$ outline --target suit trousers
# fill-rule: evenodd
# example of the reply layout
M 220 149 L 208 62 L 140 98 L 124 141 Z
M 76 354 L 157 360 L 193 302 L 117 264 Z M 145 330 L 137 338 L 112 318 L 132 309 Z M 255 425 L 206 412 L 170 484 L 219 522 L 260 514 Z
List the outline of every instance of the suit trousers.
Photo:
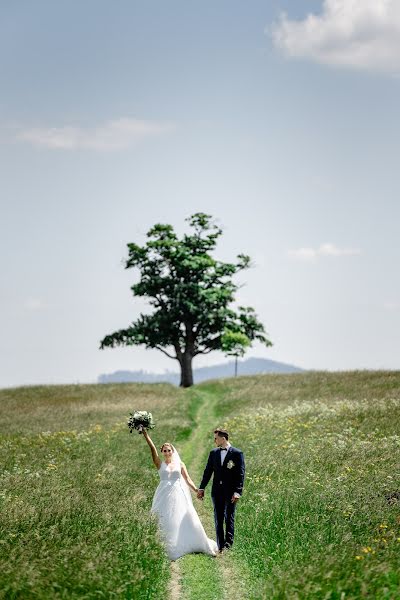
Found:
M 218 548 L 221 549 L 232 546 L 234 538 L 234 519 L 236 507 L 236 503 L 231 502 L 232 494 L 228 497 L 223 495 L 212 496 L 214 508 L 214 517 Z

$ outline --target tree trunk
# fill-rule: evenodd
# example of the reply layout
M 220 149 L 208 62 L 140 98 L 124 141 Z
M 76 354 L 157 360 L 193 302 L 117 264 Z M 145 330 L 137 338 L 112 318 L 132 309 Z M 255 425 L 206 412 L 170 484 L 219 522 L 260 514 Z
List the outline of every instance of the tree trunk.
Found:
M 238 358 L 239 357 L 235 356 L 235 377 L 237 376 L 238 368 Z
M 188 352 L 184 352 L 182 356 L 180 363 L 181 369 L 181 376 L 180 387 L 192 387 L 193 383 L 192 360 L 193 358 L 192 354 Z

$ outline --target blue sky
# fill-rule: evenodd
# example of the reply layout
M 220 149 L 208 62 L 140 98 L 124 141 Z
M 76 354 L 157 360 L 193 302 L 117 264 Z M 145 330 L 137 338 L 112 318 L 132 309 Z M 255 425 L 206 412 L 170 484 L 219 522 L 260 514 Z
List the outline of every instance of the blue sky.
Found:
M 274 2 L 99 2 L 22 2 L 3 5 L 0 29 L 0 104 L 1 294 L 0 385 L 96 381 L 98 374 L 119 369 L 174 370 L 178 364 L 156 351 L 141 348 L 98 351 L 99 341 L 104 335 L 129 324 L 147 304 L 132 298 L 129 290 L 136 273 L 122 267 L 127 242 L 143 243 L 148 229 L 156 222 L 172 223 L 180 234 L 186 229 L 184 219 L 198 210 L 212 214 L 224 231 L 217 257 L 229 261 L 242 251 L 253 257 L 255 266 L 240 276 L 239 302 L 254 306 L 275 344 L 271 350 L 256 346 L 247 353 L 314 369 L 399 368 L 397 344 L 400 332 L 400 286 L 397 274 L 400 253 L 398 241 L 399 199 L 400 10 L 392 0 Z M 213 354 L 196 360 L 194 366 L 220 362 L 224 356 Z

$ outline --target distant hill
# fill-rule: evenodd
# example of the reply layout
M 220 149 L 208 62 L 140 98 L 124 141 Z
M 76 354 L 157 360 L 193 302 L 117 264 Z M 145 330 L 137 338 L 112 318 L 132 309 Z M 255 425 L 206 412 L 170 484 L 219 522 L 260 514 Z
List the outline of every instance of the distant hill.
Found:
M 98 378 L 98 383 L 133 382 L 151 383 L 158 382 L 166 382 L 179 385 L 180 379 L 179 373 L 168 371 L 164 373 L 154 373 L 141 370 L 137 371 L 118 371 L 108 374 L 101 374 Z M 265 373 L 288 373 L 303 372 L 304 370 L 298 367 L 262 358 L 250 358 L 238 363 L 238 375 L 253 375 Z M 234 360 L 223 364 L 195 369 L 194 370 L 194 380 L 196 384 L 207 380 L 225 378 L 234 376 Z

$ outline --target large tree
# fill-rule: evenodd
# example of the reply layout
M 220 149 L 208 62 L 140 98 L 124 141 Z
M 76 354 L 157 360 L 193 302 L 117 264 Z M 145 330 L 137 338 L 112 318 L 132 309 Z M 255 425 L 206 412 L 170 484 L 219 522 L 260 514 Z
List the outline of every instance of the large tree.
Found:
M 187 219 L 193 232 L 179 239 L 171 225 L 157 223 L 147 234 L 148 242 L 143 247 L 133 243 L 128 243 L 128 257 L 124 268 L 138 268 L 141 279 L 131 287 L 134 296 L 147 297 L 154 310 L 151 314 L 143 314 L 126 329 L 122 329 L 104 337 L 100 345 L 101 350 L 107 347 L 142 345 L 159 350 L 169 357 L 178 361 L 181 369 L 181 387 L 193 386 L 192 361 L 195 356 L 209 353 L 215 350 L 224 350 L 224 341 L 229 333 L 240 333 L 252 341 L 257 340 L 268 346 L 273 345 L 266 336 L 264 326 L 258 320 L 253 308 L 239 306 L 236 311 L 231 307 L 238 287 L 231 279 L 234 275 L 250 266 L 250 257 L 243 254 L 237 255 L 237 263 L 225 263 L 217 260 L 210 255 L 223 231 L 213 223 L 211 215 L 196 213 Z

